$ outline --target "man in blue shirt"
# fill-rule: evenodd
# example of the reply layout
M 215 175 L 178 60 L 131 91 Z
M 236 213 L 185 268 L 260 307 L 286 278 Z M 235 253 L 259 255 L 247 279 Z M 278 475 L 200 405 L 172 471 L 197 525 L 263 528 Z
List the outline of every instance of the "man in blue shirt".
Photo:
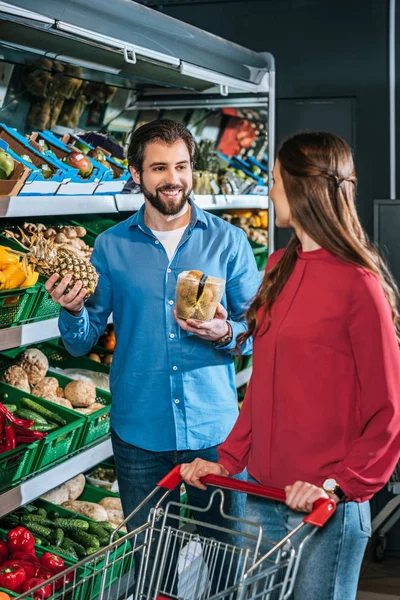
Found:
M 112 313 L 117 342 L 111 369 L 111 390 L 113 398 L 111 414 L 112 440 L 120 493 L 126 517 L 136 507 L 166 473 L 176 465 L 190 462 L 197 456 L 214 462 L 217 458 L 217 445 L 224 441 L 236 420 L 238 412 L 232 351 L 235 347 L 237 335 L 246 328 L 244 314 L 259 285 L 259 276 L 251 248 L 243 231 L 200 209 L 190 198 L 192 187 L 192 169 L 196 148 L 195 142 L 189 131 L 178 123 L 161 119 L 143 126 L 132 134 L 128 155 L 132 178 L 140 185 L 146 202 L 137 213 L 97 237 L 91 261 L 100 275 L 97 289 L 84 305 L 85 291 L 80 282 L 64 295 L 70 279 L 68 275 L 56 286 L 58 275 L 53 275 L 45 285 L 54 300 L 62 305 L 59 326 L 65 346 L 75 356 L 88 354 L 106 327 L 108 317 Z M 205 323 L 178 320 L 175 311 L 175 293 L 179 272 L 197 270 L 226 280 L 225 293 L 214 319 Z M 227 493 L 225 511 L 237 517 L 244 516 L 244 500 L 240 495 Z M 188 493 L 190 504 L 206 506 L 211 492 L 190 488 Z M 130 530 L 146 522 L 149 506 L 145 506 L 128 523 Z M 221 524 L 220 511 L 216 507 L 207 517 L 208 522 Z M 227 540 L 226 534 L 214 532 L 212 536 Z M 241 353 L 251 353 L 251 344 L 247 343 Z

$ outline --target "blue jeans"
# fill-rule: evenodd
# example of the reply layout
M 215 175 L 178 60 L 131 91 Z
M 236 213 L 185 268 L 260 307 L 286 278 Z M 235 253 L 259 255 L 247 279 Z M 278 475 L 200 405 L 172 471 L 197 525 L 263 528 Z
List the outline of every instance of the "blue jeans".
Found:
M 291 600 L 354 600 L 356 596 L 359 574 L 363 557 L 371 532 L 370 503 L 342 502 L 337 505 L 336 511 L 329 521 L 310 538 L 305 544 Z M 305 514 L 293 511 L 283 503 L 263 499 L 249 495 L 247 502 L 246 519 L 260 524 L 263 529 L 263 537 L 274 542 L 281 540 L 303 520 Z M 292 545 L 297 549 L 306 532 L 310 533 L 310 526 L 306 525 L 291 540 Z M 272 546 L 265 542 L 260 553 L 265 554 Z M 254 478 L 249 477 L 249 481 L 257 482 Z
M 217 461 L 217 446 L 202 450 L 194 451 L 176 451 L 152 452 L 134 446 L 125 442 L 112 430 L 112 444 L 120 494 L 125 518 L 129 515 L 134 509 L 156 486 L 159 480 L 163 478 L 171 469 L 180 464 L 191 462 L 198 457 L 208 461 Z M 193 513 L 195 519 L 232 530 L 238 532 L 238 534 L 223 532 L 202 526 L 197 526 L 198 533 L 203 537 L 212 537 L 224 544 L 230 544 L 234 546 L 242 546 L 243 538 L 240 534 L 243 530 L 242 524 L 222 518 L 220 510 L 220 497 L 217 496 L 210 509 L 205 513 Z M 224 510 L 226 515 L 244 519 L 246 499 L 244 494 L 225 491 Z M 206 507 L 215 488 L 209 486 L 206 491 L 186 485 L 187 496 L 189 504 L 199 508 Z M 154 506 L 165 490 L 155 495 L 126 525 L 130 532 L 148 521 L 149 510 Z M 179 486 L 169 495 L 166 503 L 170 501 L 179 502 L 180 491 Z M 172 518 L 169 523 L 175 530 L 178 526 L 178 521 Z M 237 476 L 238 479 L 247 480 L 247 471 Z M 136 560 L 136 569 L 138 569 L 138 560 Z

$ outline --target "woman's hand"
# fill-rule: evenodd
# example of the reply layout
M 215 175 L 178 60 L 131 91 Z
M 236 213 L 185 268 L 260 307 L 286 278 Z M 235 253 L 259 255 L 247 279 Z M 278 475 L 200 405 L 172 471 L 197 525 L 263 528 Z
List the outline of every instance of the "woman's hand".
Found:
M 186 463 L 181 465 L 180 473 L 183 480 L 188 484 L 203 490 L 207 489 L 205 485 L 199 479 L 207 475 L 212 474 L 222 476 L 228 476 L 229 474 L 221 464 L 207 461 L 197 458 L 191 463 Z
M 292 510 L 310 513 L 312 511 L 314 502 L 321 498 L 329 498 L 328 494 L 321 488 L 306 482 L 297 481 L 292 485 L 285 486 L 286 498 L 286 503 Z

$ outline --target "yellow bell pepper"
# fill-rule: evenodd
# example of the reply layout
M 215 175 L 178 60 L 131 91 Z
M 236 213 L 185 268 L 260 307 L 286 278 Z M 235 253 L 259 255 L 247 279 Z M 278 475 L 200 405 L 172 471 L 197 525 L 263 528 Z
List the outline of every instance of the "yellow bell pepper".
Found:
M 37 282 L 39 277 L 39 273 L 34 272 L 32 268 L 29 265 L 28 269 L 28 273 L 26 274 L 26 278 L 23 282 L 19 287 L 22 288 L 33 287 Z
M 9 266 L 13 264 L 17 264 L 19 261 L 19 257 L 16 255 L 9 252 L 7 248 L 3 246 L 0 246 L 0 269 L 3 270 L 7 268 Z
M 18 288 L 22 284 L 26 278 L 26 276 L 21 264 L 19 262 L 11 265 L 2 271 L 0 273 L 0 289 L 2 290 L 6 289 L 6 290 Z

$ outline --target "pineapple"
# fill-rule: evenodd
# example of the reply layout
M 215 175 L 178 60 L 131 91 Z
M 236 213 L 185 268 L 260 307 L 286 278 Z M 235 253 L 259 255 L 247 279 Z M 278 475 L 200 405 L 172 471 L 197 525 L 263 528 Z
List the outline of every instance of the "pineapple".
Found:
M 28 244 L 27 248 L 16 236 L 13 232 L 7 231 L 7 236 L 16 241 L 30 252 L 24 257 L 24 261 L 25 266 L 32 265 L 34 270 L 47 278 L 56 273 L 63 277 L 68 274 L 73 275 L 67 291 L 73 287 L 77 281 L 81 281 L 84 287 L 87 291 L 87 297 L 93 294 L 98 282 L 98 275 L 94 266 L 86 260 L 78 256 L 68 249 L 55 247 L 53 238 L 46 239 L 42 232 L 33 235 L 29 238 L 20 230 L 23 240 Z

